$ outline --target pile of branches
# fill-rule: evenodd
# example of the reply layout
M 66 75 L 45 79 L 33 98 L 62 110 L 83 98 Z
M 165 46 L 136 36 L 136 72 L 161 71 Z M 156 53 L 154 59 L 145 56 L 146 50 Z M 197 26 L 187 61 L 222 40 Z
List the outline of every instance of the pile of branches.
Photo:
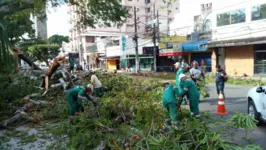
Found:
M 241 149 L 237 144 L 226 141 L 222 137 L 222 133 L 210 131 L 208 126 L 204 123 L 191 118 L 188 110 L 182 108 L 182 113 L 179 113 L 179 122 L 178 129 L 174 129 L 169 132 L 160 132 L 160 130 L 163 126 L 165 117 L 166 117 L 161 102 L 163 88 L 160 82 L 152 80 L 153 81 L 137 81 L 127 76 L 116 75 L 112 74 L 108 75 L 97 74 L 104 85 L 108 87 L 104 97 L 100 99 L 100 107 L 98 107 L 99 116 L 96 115 L 96 112 L 91 103 L 89 103 L 85 106 L 85 110 L 81 115 L 76 117 L 70 125 L 67 121 L 53 128 L 52 134 L 60 140 L 65 141 L 65 139 L 60 137 L 63 135 L 67 135 L 68 139 L 68 148 L 73 149 L 129 149 L 184 149 L 184 150 L 191 149 Z

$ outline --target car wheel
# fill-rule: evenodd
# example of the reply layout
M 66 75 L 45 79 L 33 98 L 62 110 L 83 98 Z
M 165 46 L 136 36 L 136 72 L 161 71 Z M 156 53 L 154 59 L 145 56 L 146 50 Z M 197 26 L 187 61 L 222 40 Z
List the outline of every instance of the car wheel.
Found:
M 248 104 L 248 113 L 252 118 L 257 120 L 258 121 L 257 125 L 263 124 L 262 123 L 262 122 L 260 118 L 260 114 L 258 113 L 254 103 L 253 101 L 249 101 Z

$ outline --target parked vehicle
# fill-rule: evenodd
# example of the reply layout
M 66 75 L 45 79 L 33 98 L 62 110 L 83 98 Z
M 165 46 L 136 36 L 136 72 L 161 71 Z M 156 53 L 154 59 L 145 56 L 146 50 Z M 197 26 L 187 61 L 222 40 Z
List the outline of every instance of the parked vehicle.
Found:
M 261 87 L 261 86 L 259 87 L 255 87 L 249 90 L 247 97 L 248 101 L 248 114 L 254 118 L 255 119 L 259 121 L 258 125 L 263 123 L 264 121 L 266 124 L 266 86 Z
M 47 64 L 42 63 L 38 65 L 40 66 L 39 67 L 43 70 L 48 70 L 49 68 L 49 66 L 45 65 Z

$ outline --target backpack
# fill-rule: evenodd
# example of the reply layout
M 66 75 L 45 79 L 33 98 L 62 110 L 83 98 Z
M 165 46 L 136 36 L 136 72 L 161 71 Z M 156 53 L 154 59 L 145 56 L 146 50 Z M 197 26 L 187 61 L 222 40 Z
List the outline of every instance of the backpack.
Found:
M 226 77 L 224 77 L 224 82 L 227 82 L 228 80 L 228 76 Z

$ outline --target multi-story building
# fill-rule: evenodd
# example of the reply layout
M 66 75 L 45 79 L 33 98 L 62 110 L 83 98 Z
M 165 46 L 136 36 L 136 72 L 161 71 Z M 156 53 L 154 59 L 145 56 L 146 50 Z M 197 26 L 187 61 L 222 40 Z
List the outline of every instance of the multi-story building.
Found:
M 127 58 L 130 63 L 132 67 L 134 67 L 135 61 L 135 48 L 133 40 L 133 36 L 135 31 L 134 22 L 134 7 L 136 7 L 137 30 L 139 39 L 138 50 L 140 55 L 139 59 L 141 68 L 149 68 L 152 63 L 153 55 L 144 55 L 142 51 L 143 47 L 148 46 L 153 46 L 152 37 L 151 35 L 152 31 L 152 25 L 155 18 L 154 17 L 158 10 L 160 26 L 159 24 L 159 32 L 163 35 L 169 35 L 170 31 L 170 23 L 174 18 L 174 14 L 179 11 L 179 0 L 173 3 L 166 2 L 159 0 L 147 0 L 143 1 L 135 0 L 122 0 L 121 3 L 129 9 L 130 16 L 127 20 L 122 26 L 118 28 L 114 27 L 102 28 L 95 28 L 95 29 L 88 27 L 81 29 L 76 21 L 80 16 L 75 12 L 78 8 L 75 6 L 69 6 L 69 10 L 71 29 L 70 28 L 72 50 L 80 53 L 80 64 L 83 65 L 84 61 L 88 64 L 92 65 L 92 67 L 97 68 L 101 66 L 105 63 L 108 68 L 109 69 L 119 68 L 119 64 L 120 56 L 122 55 L 121 50 L 121 38 L 122 36 L 126 37 L 126 52 Z M 117 64 L 115 65 L 109 65 L 107 64 Z M 99 56 L 104 56 L 104 59 Z
M 266 35 L 265 37 L 266 30 L 266 26 L 265 22 L 266 18 L 266 1 L 264 0 L 249 1 L 245 0 L 237 0 L 233 1 L 227 0 L 219 1 L 221 0 L 201 0 L 197 1 L 187 0 L 180 0 L 180 14 L 175 15 L 175 21 L 172 25 L 171 30 L 171 35 L 182 35 L 187 34 L 189 38 L 187 39 L 193 42 L 183 44 L 183 52 L 190 52 L 188 61 L 206 59 L 207 58 L 209 64 L 214 72 L 216 64 L 220 64 L 225 69 L 229 75 L 237 75 L 246 74 L 250 76 L 264 74 L 266 74 Z M 208 49 L 202 49 L 194 45 L 200 43 L 201 40 L 208 40 Z M 193 9 L 193 11 L 189 10 Z
M 35 30 L 35 36 L 36 38 L 47 39 L 48 37 L 47 24 L 47 20 L 45 19 L 41 19 L 37 16 L 32 16 L 32 21 L 34 22 L 34 26 L 33 27 Z
M 246 74 L 250 76 L 264 74 L 266 74 L 266 29 L 266 1 L 264 0 L 247 1 L 241 0 L 237 0 L 231 1 L 227 0 L 222 2 L 218 0 L 213 1 L 213 8 L 215 11 L 212 15 L 212 30 L 213 28 L 212 40 L 209 45 L 209 47 L 213 48 L 213 60 L 225 67 L 225 68 L 229 75 L 237 75 Z

